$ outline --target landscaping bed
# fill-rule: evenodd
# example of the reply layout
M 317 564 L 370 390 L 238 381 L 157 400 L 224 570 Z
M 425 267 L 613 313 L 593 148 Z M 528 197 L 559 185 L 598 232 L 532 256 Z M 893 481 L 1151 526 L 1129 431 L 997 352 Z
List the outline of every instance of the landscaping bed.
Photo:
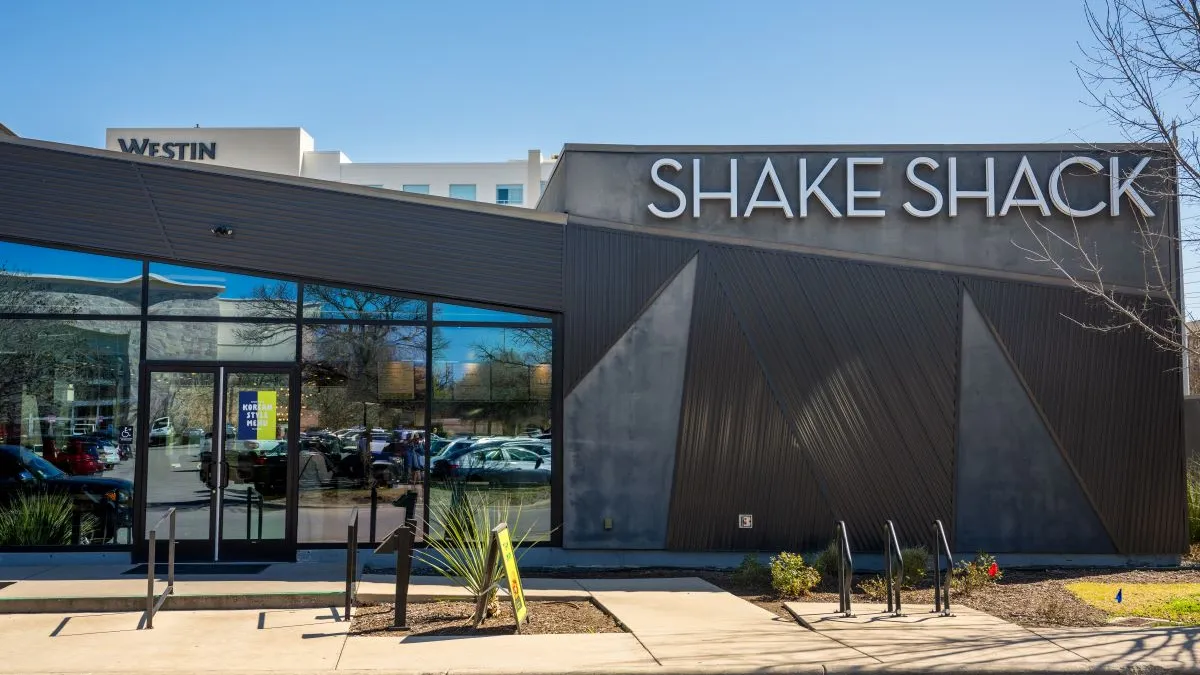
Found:
M 499 608 L 493 616 L 485 619 L 479 628 L 472 628 L 469 622 L 474 610 L 473 602 L 465 600 L 451 600 L 409 603 L 407 610 L 409 630 L 405 632 L 387 630 L 393 624 L 394 605 L 387 603 L 355 607 L 349 634 L 382 637 L 394 637 L 407 635 L 434 636 L 510 635 L 517 634 L 511 603 L 505 599 L 501 599 Z M 624 631 L 612 617 L 587 600 L 571 601 L 528 601 L 528 624 L 521 626 L 520 634 L 551 634 L 618 633 Z
M 1130 570 L 1092 569 L 1052 569 L 1048 570 L 1005 570 L 1003 578 L 995 584 L 978 590 L 967 596 L 952 594 L 952 605 L 966 606 L 1025 627 L 1093 627 L 1114 625 L 1148 625 L 1159 623 L 1143 615 L 1163 611 L 1174 612 L 1175 623 L 1188 623 L 1189 612 L 1194 611 L 1196 622 L 1200 622 L 1200 597 L 1194 606 L 1188 602 L 1187 588 L 1176 588 L 1178 597 L 1174 600 L 1156 598 L 1157 604 L 1138 602 L 1145 584 L 1181 584 L 1200 583 L 1200 569 Z M 791 618 L 783 607 L 783 601 L 763 585 L 751 586 L 738 582 L 730 572 L 694 572 L 694 574 L 729 592 L 785 618 Z M 914 589 L 902 591 L 902 600 L 908 612 L 929 611 L 933 605 L 932 577 Z M 834 585 L 824 580 L 819 588 L 799 601 L 836 603 L 839 599 Z M 854 577 L 855 592 L 851 598 L 854 603 L 880 603 L 884 600 L 870 598 L 858 591 L 858 583 L 875 575 L 859 574 Z M 1090 604 L 1068 589 L 1075 586 L 1095 604 Z M 1124 588 L 1123 603 L 1115 602 L 1116 590 Z

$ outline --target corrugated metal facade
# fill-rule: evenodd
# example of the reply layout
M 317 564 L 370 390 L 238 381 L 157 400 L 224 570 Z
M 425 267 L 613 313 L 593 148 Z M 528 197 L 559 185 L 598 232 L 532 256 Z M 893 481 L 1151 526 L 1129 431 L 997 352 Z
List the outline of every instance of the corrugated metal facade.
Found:
M 564 317 L 564 384 L 567 394 L 641 314 L 659 291 L 696 254 L 697 246 L 693 242 L 589 227 L 571 222 L 567 228 L 563 278 L 565 305 L 571 308 Z
M 1177 354 L 1154 346 L 1140 329 L 1103 332 L 1085 329 L 1065 316 L 1087 325 L 1113 325 L 1114 319 L 1109 310 L 1068 289 L 967 278 L 966 288 L 1010 355 L 1034 400 L 1120 552 L 1130 554 L 1181 551 L 1186 541 L 1181 385 Z M 1148 322 L 1157 328 L 1170 327 L 1172 312 L 1161 304 L 1151 310 Z
M 0 235 L 137 255 L 146 255 L 193 264 L 218 266 L 539 310 L 561 310 L 563 228 L 561 224 L 348 193 L 151 163 L 63 152 L 4 143 L 0 147 Z M 235 238 L 219 239 L 210 230 L 219 223 L 234 228 Z
M 827 492 L 829 511 L 847 522 L 860 545 L 877 546 L 883 519 L 891 518 L 909 539 L 925 535 L 933 518 L 950 519 L 952 512 L 958 292 L 954 279 L 940 274 L 734 247 L 712 247 L 709 252 L 715 274 L 728 295 L 758 363 L 797 441 Z M 742 469 L 770 485 L 790 457 L 791 448 L 782 447 Z M 708 450 L 720 444 L 716 438 L 696 438 L 680 452 L 679 463 L 719 466 Z M 692 382 L 720 377 L 726 366 L 718 359 L 710 363 L 694 362 L 683 404 L 688 407 Z M 697 319 L 692 333 L 705 335 L 712 329 Z M 685 524 L 690 514 L 681 510 L 674 514 Z M 828 537 L 828 522 L 815 533 Z M 766 486 L 751 483 L 745 487 L 751 492 Z M 735 407 L 726 414 L 741 414 Z
M 667 547 L 688 550 L 807 550 L 823 544 L 832 531 L 833 515 L 811 465 L 810 452 L 797 439 L 735 315 L 735 307 L 722 289 L 709 256 L 701 259 L 695 296 L 676 465 L 668 527 Z M 740 513 L 754 516 L 753 529 L 736 528 Z

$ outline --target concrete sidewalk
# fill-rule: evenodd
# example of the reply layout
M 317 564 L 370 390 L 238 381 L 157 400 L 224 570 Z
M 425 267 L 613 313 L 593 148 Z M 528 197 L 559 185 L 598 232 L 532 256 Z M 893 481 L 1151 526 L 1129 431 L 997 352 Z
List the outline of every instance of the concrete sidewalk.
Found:
M 154 630 L 138 630 L 141 612 L 0 614 L 0 631 L 6 647 L 0 673 L 94 672 L 151 673 L 325 672 L 422 673 L 557 673 L 656 674 L 890 672 L 1114 672 L 1151 666 L 1200 672 L 1200 629 L 1026 629 L 959 605 L 951 619 L 930 615 L 928 607 L 908 607 L 909 616 L 896 618 L 883 614 L 881 606 L 857 605 L 854 619 L 838 617 L 829 603 L 789 603 L 788 608 L 809 628 L 735 597 L 699 579 L 528 580 L 530 597 L 566 599 L 589 598 L 614 616 L 630 633 L 602 634 L 463 637 L 348 636 L 340 602 L 321 608 L 274 610 L 167 611 L 156 614 Z M 463 593 L 442 579 L 417 579 L 414 588 L 431 597 L 456 597 Z M 391 594 L 391 581 L 367 577 L 359 593 Z M 228 589 L 247 580 L 194 581 Z M 320 580 L 275 581 L 279 584 L 331 583 Z M 55 581 L 34 574 L 26 580 Z

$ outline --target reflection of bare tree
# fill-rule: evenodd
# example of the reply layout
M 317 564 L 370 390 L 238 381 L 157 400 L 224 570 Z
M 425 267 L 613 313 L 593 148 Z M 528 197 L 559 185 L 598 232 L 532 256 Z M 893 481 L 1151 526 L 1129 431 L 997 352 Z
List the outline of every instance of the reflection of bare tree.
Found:
M 521 432 L 529 428 L 548 429 L 550 416 L 549 393 L 550 364 L 553 345 L 552 331 L 548 327 L 530 327 L 487 329 L 486 337 L 471 344 L 474 360 L 457 373 L 449 363 L 435 374 L 437 398 L 454 400 L 453 404 L 440 404 L 439 417 L 455 417 L 469 424 L 470 431 L 478 433 L 500 432 L 510 434 Z M 498 422 L 500 429 L 494 427 Z
M 57 385 L 120 381 L 121 355 L 107 354 L 95 346 L 93 334 L 66 321 L 27 319 L 0 319 L 0 414 L 8 423 L 7 442 L 19 441 L 19 428 L 15 424 L 21 417 L 22 397 L 32 397 L 39 417 L 42 438 L 53 436 L 47 417 L 58 413 L 55 397 Z M 3 310 L 35 313 L 76 314 L 80 309 L 78 300 L 72 295 L 50 292 L 40 283 L 24 274 L 6 271 L 0 268 L 0 306 Z

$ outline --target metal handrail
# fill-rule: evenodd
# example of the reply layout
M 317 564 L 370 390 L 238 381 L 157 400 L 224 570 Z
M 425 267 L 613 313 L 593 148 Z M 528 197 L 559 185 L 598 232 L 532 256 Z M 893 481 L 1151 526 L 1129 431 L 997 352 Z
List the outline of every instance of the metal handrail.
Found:
M 176 510 L 173 506 L 156 523 L 148 532 L 148 557 L 147 588 L 145 629 L 153 629 L 153 616 L 163 605 L 167 597 L 173 594 L 175 577 L 176 523 Z M 155 591 L 156 551 L 157 531 L 165 519 L 169 521 L 168 532 L 169 536 L 168 551 L 168 571 L 167 586 L 161 595 L 156 598 Z
M 904 569 L 902 551 L 898 542 L 893 521 L 887 520 L 884 527 L 886 568 L 887 611 L 898 617 L 903 616 L 901 602 L 901 584 L 903 579 Z
M 264 498 L 262 493 L 257 491 L 253 486 L 249 486 L 246 492 L 246 506 L 247 510 L 246 523 L 246 540 L 251 542 L 252 528 L 252 514 L 254 499 L 257 496 L 258 514 L 258 540 L 262 540 Z
M 348 522 L 346 566 L 344 621 L 350 621 L 354 594 L 354 583 L 357 571 L 358 528 L 359 524 L 359 507 L 354 507 Z
M 935 563 L 934 576 L 935 613 L 939 613 L 943 616 L 952 616 L 950 604 L 950 587 L 954 563 L 944 528 L 940 520 L 935 520 L 933 524 L 934 536 Z M 942 584 L 941 571 L 941 561 L 943 550 L 947 561 L 945 582 Z
M 853 562 L 849 542 L 847 529 L 844 521 L 837 521 L 835 528 L 835 535 L 838 540 L 839 555 L 838 565 L 839 587 L 839 613 L 848 618 L 853 617 L 851 602 L 851 588 L 853 573 Z

